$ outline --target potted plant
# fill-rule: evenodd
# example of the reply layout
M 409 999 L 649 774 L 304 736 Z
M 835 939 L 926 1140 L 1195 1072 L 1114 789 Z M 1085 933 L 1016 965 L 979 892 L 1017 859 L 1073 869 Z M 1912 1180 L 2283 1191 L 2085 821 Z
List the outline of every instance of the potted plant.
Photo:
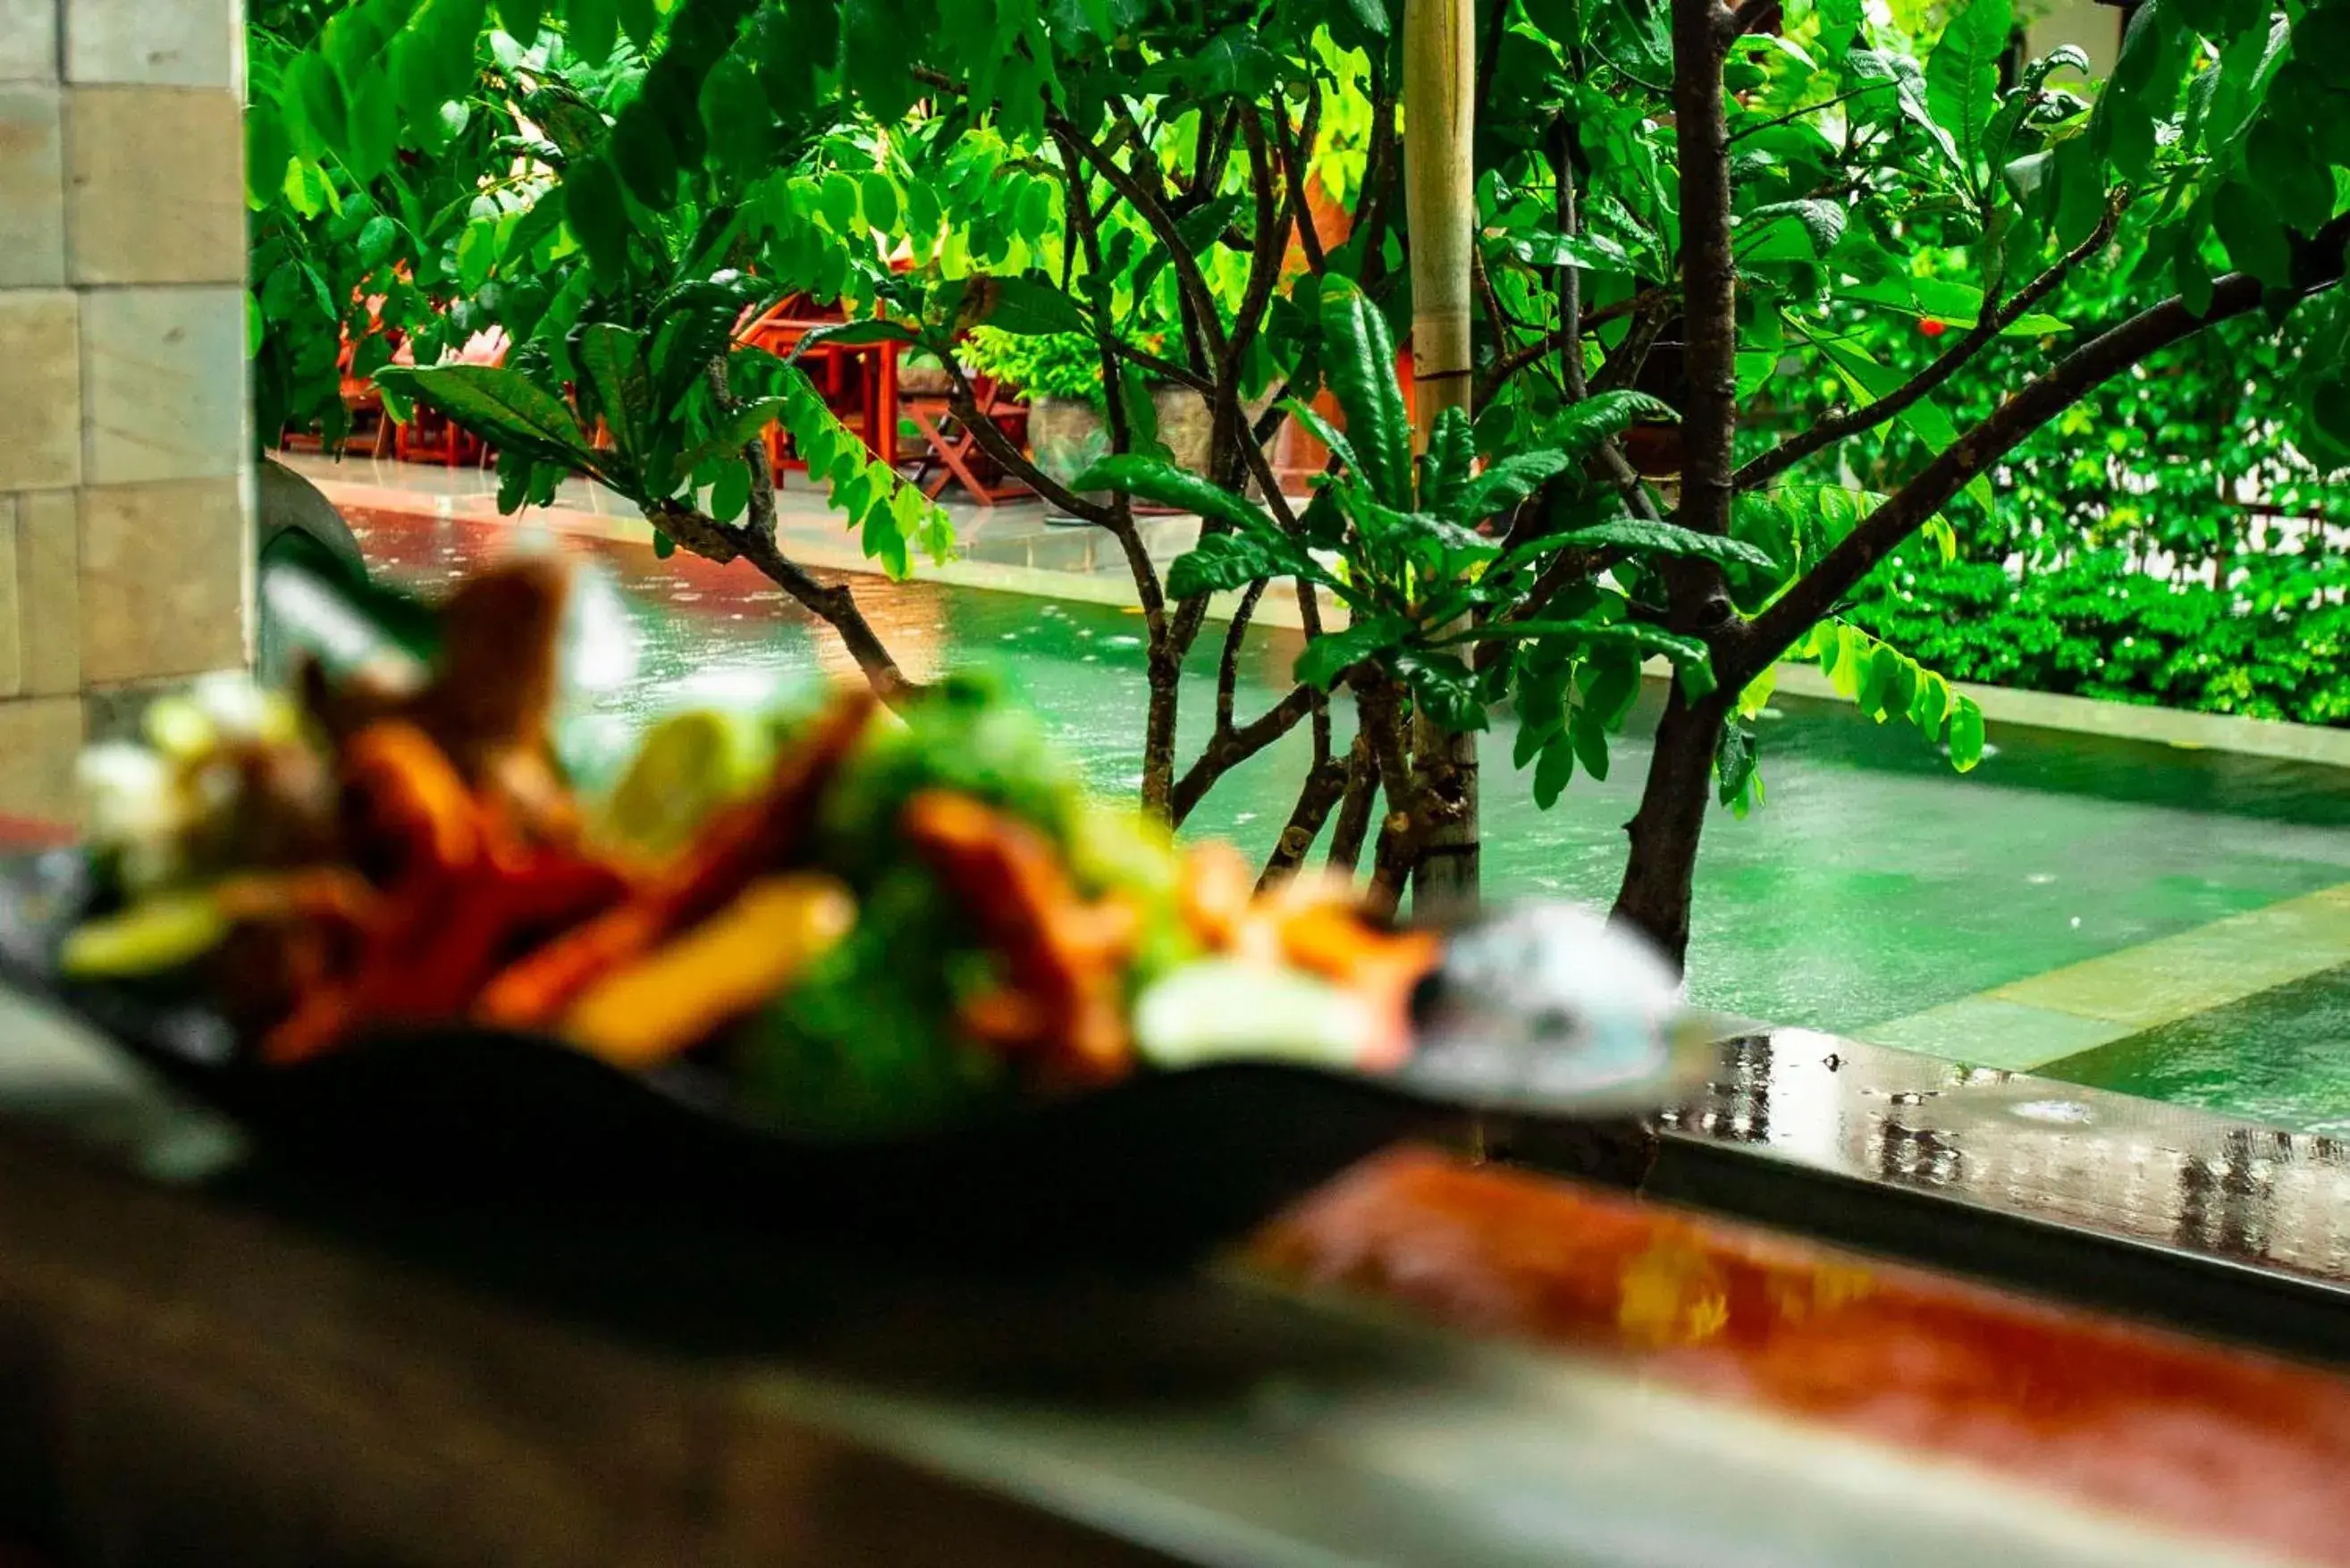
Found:
M 993 378 L 1024 397 L 1029 404 L 1029 445 L 1037 468 L 1066 485 L 1109 452 L 1109 441 L 1104 412 L 1106 400 L 1097 343 L 1079 333 L 1024 335 L 983 327 L 972 329 L 960 351 L 968 370 Z M 1150 388 L 1152 431 L 1136 431 L 1137 445 L 1163 442 L 1176 463 L 1197 470 L 1206 465 L 1211 431 L 1209 409 L 1197 393 L 1179 386 L 1160 384 Z M 1082 492 L 1089 499 L 1107 500 L 1107 492 Z

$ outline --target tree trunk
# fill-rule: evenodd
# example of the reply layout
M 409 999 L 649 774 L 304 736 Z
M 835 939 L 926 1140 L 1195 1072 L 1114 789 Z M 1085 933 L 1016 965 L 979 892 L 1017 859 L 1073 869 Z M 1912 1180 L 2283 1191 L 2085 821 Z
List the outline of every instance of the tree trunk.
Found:
M 1468 410 L 1473 384 L 1471 311 L 1475 204 L 1471 148 L 1474 99 L 1474 7 L 1472 0 L 1406 0 L 1402 45 L 1406 207 L 1410 234 L 1415 443 L 1422 451 L 1438 413 L 1449 407 Z M 1475 908 L 1480 880 L 1476 735 L 1449 733 L 1422 714 L 1414 724 L 1413 748 L 1421 778 L 1442 781 L 1461 792 L 1441 821 L 1425 826 L 1413 879 L 1416 911 L 1423 917 L 1446 918 Z
M 1167 637 L 1156 636 L 1147 657 L 1148 705 L 1146 713 L 1140 795 L 1144 811 L 1165 821 L 1172 821 L 1172 801 L 1175 775 L 1176 725 L 1180 673 L 1180 655 L 1167 645 Z
M 1729 701 L 1721 692 L 1691 703 L 1676 680 L 1658 731 L 1640 805 L 1628 826 L 1630 851 L 1613 918 L 1643 932 L 1678 969 L 1684 965 L 1688 942 L 1694 867 L 1712 784 L 1712 764 Z
M 1682 419 L 1682 477 L 1677 519 L 1686 527 L 1716 535 L 1729 531 L 1736 405 L 1735 275 L 1731 236 L 1731 162 L 1723 99 L 1722 63 L 1738 27 L 1721 0 L 1672 0 L 1676 122 L 1681 206 L 1681 271 L 1688 394 Z M 1665 566 L 1669 624 L 1676 630 L 1708 639 L 1721 682 L 1709 697 L 1692 701 L 1676 679 L 1660 722 L 1640 806 L 1629 826 L 1630 852 L 1614 915 L 1648 936 L 1678 970 L 1686 961 L 1695 860 L 1713 784 L 1713 763 L 1725 714 L 1738 695 L 1737 677 L 1726 670 L 1739 628 L 1716 563 L 1681 559 Z

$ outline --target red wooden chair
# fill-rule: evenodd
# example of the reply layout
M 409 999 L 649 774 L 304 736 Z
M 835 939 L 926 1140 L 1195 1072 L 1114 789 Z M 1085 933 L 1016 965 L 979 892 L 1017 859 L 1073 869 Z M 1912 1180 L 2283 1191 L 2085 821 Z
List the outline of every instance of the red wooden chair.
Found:
M 978 435 L 955 411 L 945 389 L 918 386 L 905 390 L 900 397 L 899 412 L 916 430 L 927 448 L 914 466 L 910 481 L 932 501 L 938 500 L 949 483 L 957 483 L 975 504 L 987 507 L 1030 494 L 1027 483 L 1006 473 L 978 442 Z M 990 378 L 973 378 L 979 410 L 1015 448 L 1024 449 L 1027 439 L 1027 410 L 1025 402 Z
M 894 468 L 898 460 L 899 345 L 893 342 L 850 345 L 819 342 L 809 348 L 797 361 L 837 419 L 860 434 L 869 451 L 885 464 Z M 838 306 L 818 306 L 803 296 L 792 296 L 739 326 L 736 342 L 787 358 L 811 331 L 847 319 Z M 778 482 L 786 469 L 806 467 L 791 449 L 787 432 L 770 425 L 765 440 Z

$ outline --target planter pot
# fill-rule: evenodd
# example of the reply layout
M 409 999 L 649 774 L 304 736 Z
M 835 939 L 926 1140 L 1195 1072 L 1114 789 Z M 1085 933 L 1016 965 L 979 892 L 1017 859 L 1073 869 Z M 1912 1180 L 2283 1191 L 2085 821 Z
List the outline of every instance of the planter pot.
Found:
M 1108 434 L 1101 414 L 1090 402 L 1047 396 L 1031 400 L 1028 426 L 1029 443 L 1035 462 L 1045 474 L 1066 487 L 1077 475 L 1109 452 Z M 1079 492 L 1083 500 L 1106 503 L 1107 492 Z M 1065 520 L 1048 514 L 1048 521 Z

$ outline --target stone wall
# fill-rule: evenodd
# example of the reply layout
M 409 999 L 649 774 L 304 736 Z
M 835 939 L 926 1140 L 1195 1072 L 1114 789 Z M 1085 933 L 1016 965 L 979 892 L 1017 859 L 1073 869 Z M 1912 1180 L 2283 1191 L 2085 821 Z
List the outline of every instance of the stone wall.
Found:
M 93 704 L 118 702 L 124 690 L 242 664 L 247 657 L 251 567 L 244 283 L 246 251 L 241 123 L 242 42 L 238 0 L 0 0 L 0 815 L 69 821 L 71 766 Z

